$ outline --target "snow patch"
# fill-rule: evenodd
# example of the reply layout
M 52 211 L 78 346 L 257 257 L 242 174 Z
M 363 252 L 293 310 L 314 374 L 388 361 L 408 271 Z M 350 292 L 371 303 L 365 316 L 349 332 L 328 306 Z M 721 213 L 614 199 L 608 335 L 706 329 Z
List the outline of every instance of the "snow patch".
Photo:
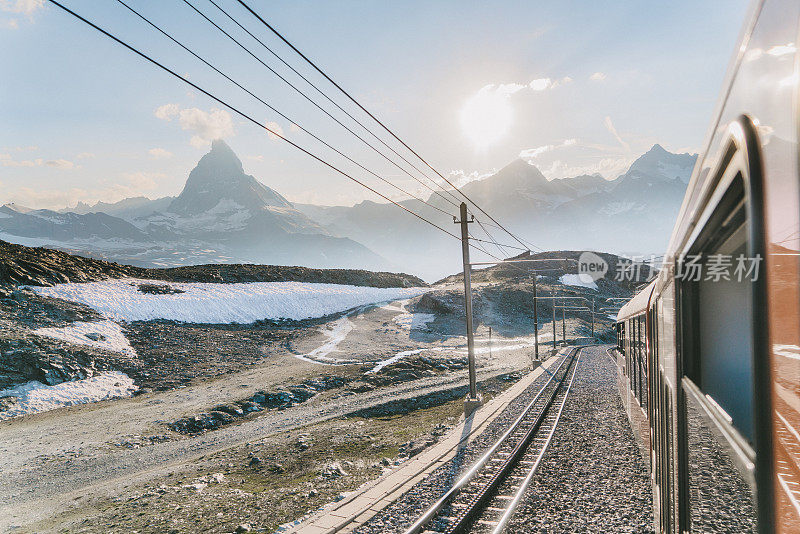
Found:
M 408 356 L 418 354 L 422 352 L 427 349 L 418 349 L 400 352 L 393 356 L 379 362 L 371 369 L 364 374 L 376 373 L 386 366 L 396 362 Z
M 332 358 L 327 356 L 333 352 L 338 352 L 338 346 L 346 337 L 353 328 L 353 325 L 348 316 L 345 316 L 324 326 L 320 331 L 328 339 L 324 344 L 308 353 L 295 356 L 299 359 L 313 363 L 322 364 L 337 364 L 354 363 L 356 360 L 348 359 L 342 359 Z
M 597 284 L 593 281 L 589 275 L 579 274 L 565 274 L 560 277 L 559 280 L 563 285 L 568 285 L 582 287 L 597 290 L 598 288 Z
M 404 313 L 393 318 L 394 322 L 403 329 L 410 330 L 417 330 L 424 329 L 428 323 L 434 321 L 436 315 L 428 313 Z
M 120 321 L 142 321 L 162 319 L 194 323 L 239 323 L 246 324 L 265 319 L 278 320 L 282 319 L 299 320 L 322 317 L 370 304 L 375 304 L 414 297 L 426 292 L 427 288 L 378 288 L 331 284 L 296 282 L 264 282 L 224 284 L 218 283 L 169 283 L 184 293 L 161 295 L 140 293 L 137 288 L 140 283 L 160 283 L 155 281 L 126 278 L 99 282 L 58 284 L 52 287 L 30 287 L 39 294 L 86 304 L 109 318 Z
M 128 396 L 138 389 L 133 380 L 123 373 L 114 371 L 99 374 L 90 378 L 48 386 L 37 381 L 33 381 L 11 388 L 0 390 L 0 397 L 16 397 L 18 401 L 8 409 L 0 413 L 0 420 L 4 420 L 19 416 L 47 411 L 62 407 Z
M 40 328 L 33 331 L 34 334 L 59 339 L 73 344 L 86 345 L 102 349 L 125 354 L 136 357 L 136 353 L 118 324 L 109 320 L 96 322 L 75 322 L 65 327 L 53 328 Z

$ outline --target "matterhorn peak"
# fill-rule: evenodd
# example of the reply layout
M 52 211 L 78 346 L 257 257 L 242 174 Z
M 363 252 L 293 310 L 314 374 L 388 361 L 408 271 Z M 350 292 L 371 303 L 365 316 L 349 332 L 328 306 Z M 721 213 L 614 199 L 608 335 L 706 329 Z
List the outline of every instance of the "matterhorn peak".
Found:
M 256 211 L 269 207 L 291 207 L 290 203 L 277 193 L 257 181 L 253 176 L 244 173 L 242 162 L 226 142 L 221 139 L 217 139 L 212 142 L 211 150 L 201 158 L 196 167 L 191 171 L 182 192 L 171 204 L 168 211 L 186 215 L 195 215 L 210 210 L 224 200 L 246 209 Z

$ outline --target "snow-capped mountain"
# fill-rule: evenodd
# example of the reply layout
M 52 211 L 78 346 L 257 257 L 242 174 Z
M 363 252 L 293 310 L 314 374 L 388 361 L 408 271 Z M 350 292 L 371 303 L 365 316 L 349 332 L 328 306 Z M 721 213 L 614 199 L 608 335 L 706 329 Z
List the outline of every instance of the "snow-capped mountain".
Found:
M 365 201 L 348 208 L 294 204 L 244 171 L 241 161 L 226 143 L 217 141 L 191 172 L 180 195 L 154 200 L 135 198 L 112 204 L 78 205 L 75 212 L 62 213 L 7 205 L 0 208 L 0 239 L 30 245 L 46 245 L 143 266 L 226 262 L 294 264 L 316 267 L 347 267 L 402 270 L 423 276 L 430 281 L 460 270 L 460 241 L 434 229 L 391 204 Z M 490 177 L 466 184 L 462 191 L 515 233 L 545 250 L 586 249 L 641 255 L 663 253 L 697 156 L 671 153 L 656 144 L 633 163 L 627 172 L 612 181 L 595 174 L 549 181 L 536 167 L 517 159 Z M 401 203 L 444 228 L 454 228 L 451 218 L 415 199 Z M 485 239 L 486 228 L 502 243 L 520 245 L 491 225 L 472 225 L 472 236 Z M 457 209 L 434 194 L 428 201 L 455 215 Z M 520 252 L 515 249 L 499 250 L 483 242 L 493 254 L 507 256 Z M 100 207 L 111 213 L 96 212 Z
M 534 166 L 520 159 L 510 163 L 492 176 L 466 184 L 461 190 L 505 226 L 541 248 L 552 250 L 583 249 L 642 255 L 663 253 L 697 156 L 690 154 L 672 154 L 656 144 L 634 162 L 626 173 L 613 180 L 607 180 L 599 175 L 583 175 L 571 178 L 549 180 Z M 364 202 L 352 207 L 328 207 L 297 205 L 299 209 L 334 233 L 351 237 L 390 260 L 397 262 L 404 260 L 416 268 L 414 272 L 430 280 L 460 270 L 459 242 L 409 217 L 392 205 Z M 445 228 L 452 227 L 452 221 L 417 200 L 402 203 Z M 520 245 L 496 228 L 484 225 L 501 243 Z M 432 194 L 429 201 L 455 214 L 456 209 Z M 517 253 L 511 248 L 503 252 L 485 243 L 486 249 L 498 256 Z M 482 227 L 472 225 L 472 236 L 487 239 Z M 375 226 L 374 220 L 385 221 L 384 226 Z M 488 222 L 478 211 L 475 216 Z
M 58 211 L 61 213 L 70 213 L 83 214 L 100 212 L 127 220 L 145 216 L 157 211 L 162 211 L 167 208 L 175 197 L 167 197 L 155 199 L 150 199 L 146 197 L 137 197 L 127 198 L 117 202 L 113 203 L 98 202 L 92 205 L 83 202 L 79 202 L 72 208 L 64 208 Z
M 190 173 L 183 191 L 176 198 L 156 199 L 127 199 L 114 204 L 78 205 L 77 209 L 83 213 L 16 209 L 12 206 L 0 207 L 0 238 L 26 245 L 45 245 L 140 265 L 175 265 L 217 262 L 292 264 L 313 267 L 351 267 L 386 270 L 390 264 L 362 245 L 346 237 L 337 237 L 299 211 L 281 195 L 244 172 L 241 161 L 227 144 L 218 139 Z M 108 206 L 117 216 L 88 210 Z
M 134 224 L 151 234 L 174 234 L 192 238 L 210 238 L 231 243 L 254 240 L 258 242 L 266 237 L 284 237 L 292 234 L 329 235 L 328 231 L 297 210 L 289 201 L 251 176 L 244 173 L 242 163 L 230 147 L 221 140 L 215 140 L 208 154 L 204 155 L 190 174 L 182 192 L 162 211 L 134 219 Z
M 652 183 L 657 181 L 670 182 L 677 180 L 687 185 L 698 155 L 685 153 L 681 154 L 670 153 L 659 144 L 655 144 L 650 150 L 636 160 L 625 174 L 621 176 L 618 180 L 644 180 Z
M 61 213 L 50 210 L 34 210 L 17 207 L 11 204 L 0 206 L 0 235 L 4 234 L 26 238 L 31 242 L 38 240 L 69 241 L 118 239 L 141 243 L 147 241 L 147 235 L 131 223 L 104 213 L 92 213 L 80 215 L 75 213 Z

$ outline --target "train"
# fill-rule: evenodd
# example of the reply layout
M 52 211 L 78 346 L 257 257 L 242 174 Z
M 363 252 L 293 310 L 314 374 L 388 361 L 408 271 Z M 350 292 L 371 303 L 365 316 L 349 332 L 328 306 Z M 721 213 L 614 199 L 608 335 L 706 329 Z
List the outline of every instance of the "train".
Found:
M 629 419 L 650 467 L 654 509 L 654 530 L 660 533 L 719 532 L 800 533 L 800 179 L 798 133 L 800 57 L 798 50 L 800 3 L 795 0 L 761 0 L 751 6 L 723 84 L 723 89 L 681 206 L 660 268 L 653 279 L 620 308 L 615 322 L 617 345 L 610 351 L 618 367 L 619 386 Z

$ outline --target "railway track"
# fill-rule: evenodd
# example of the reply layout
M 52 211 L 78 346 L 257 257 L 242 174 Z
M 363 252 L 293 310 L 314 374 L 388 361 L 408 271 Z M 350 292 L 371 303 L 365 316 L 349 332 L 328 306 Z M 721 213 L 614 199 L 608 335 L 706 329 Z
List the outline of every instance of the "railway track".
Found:
M 566 354 L 546 383 L 507 430 L 470 468 L 454 485 L 406 530 L 404 534 L 433 533 L 455 534 L 465 532 L 502 532 L 522 499 L 548 447 L 557 426 L 577 370 L 580 348 L 576 348 Z

